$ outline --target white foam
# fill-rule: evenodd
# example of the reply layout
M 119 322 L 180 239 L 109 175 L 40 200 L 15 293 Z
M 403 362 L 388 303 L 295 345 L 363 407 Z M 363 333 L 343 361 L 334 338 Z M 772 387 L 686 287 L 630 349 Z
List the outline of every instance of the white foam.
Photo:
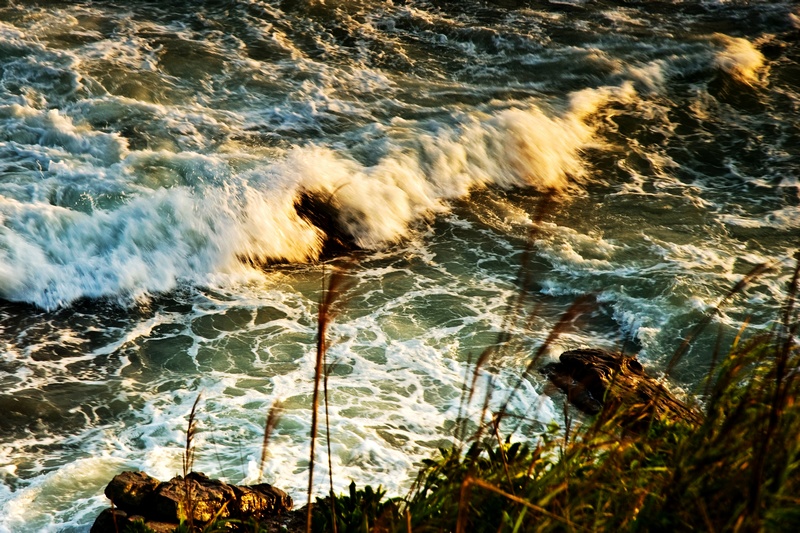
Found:
M 770 228 L 784 231 L 788 231 L 800 228 L 800 207 L 794 206 L 788 206 L 768 213 L 761 217 L 757 217 L 727 214 L 719 216 L 724 223 L 734 226 L 757 229 L 766 228 Z
M 717 52 L 714 62 L 715 66 L 732 76 L 736 80 L 746 85 L 753 86 L 764 85 L 766 78 L 765 58 L 750 41 L 742 38 L 732 37 L 722 34 L 715 34 L 715 38 L 724 48 Z
M 467 117 L 459 128 L 442 128 L 436 133 L 419 132 L 419 124 L 397 121 L 392 128 L 402 135 L 376 165 L 367 166 L 324 146 L 295 147 L 284 159 L 234 175 L 221 158 L 188 153 L 127 152 L 126 143 L 119 135 L 95 132 L 54 110 L 43 112 L 13 104 L 5 115 L 37 132 L 32 144 L 57 147 L 60 151 L 46 151 L 48 186 L 57 190 L 76 178 L 95 191 L 83 191 L 91 198 L 112 183 L 127 199 L 118 208 L 81 212 L 40 201 L 0 199 L 0 215 L 6 224 L 0 233 L 2 264 L 0 271 L 0 294 L 7 299 L 28 301 L 49 309 L 86 297 L 113 297 L 138 302 L 153 293 L 171 290 L 181 281 L 202 283 L 218 273 L 242 274 L 239 259 L 304 261 L 318 257 L 323 236 L 295 213 L 294 202 L 301 189 L 329 198 L 338 211 L 340 222 L 362 248 L 378 249 L 406 237 L 412 223 L 446 209 L 446 202 L 488 185 L 526 187 L 565 192 L 586 178 L 580 152 L 594 131 L 582 120 L 611 98 L 631 98 L 632 88 L 585 90 L 571 96 L 571 107 L 564 117 L 549 117 L 536 107 L 509 109 L 490 116 Z M 148 173 L 153 162 L 180 170 L 184 176 L 211 176 L 181 186 L 152 180 Z M 105 179 L 91 182 L 82 177 L 95 171 Z M 203 168 L 219 168 L 225 179 L 220 180 Z

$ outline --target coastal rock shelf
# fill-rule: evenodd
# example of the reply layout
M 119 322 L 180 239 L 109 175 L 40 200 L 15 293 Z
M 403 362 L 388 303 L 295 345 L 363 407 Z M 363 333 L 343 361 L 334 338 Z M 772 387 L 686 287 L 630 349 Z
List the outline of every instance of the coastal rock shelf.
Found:
M 292 507 L 292 499 L 283 491 L 268 484 L 261 484 L 245 486 L 230 485 L 221 481 L 211 479 L 201 473 L 191 472 L 185 478 L 178 476 L 166 482 L 162 482 L 142 472 L 123 472 L 113 478 L 104 491 L 112 503 L 112 508 L 107 509 L 100 514 L 91 529 L 91 533 L 115 533 L 123 530 L 130 523 L 140 521 L 155 532 L 171 532 L 178 526 L 182 518 L 196 525 L 206 524 L 216 519 L 229 519 L 266 521 L 287 513 Z

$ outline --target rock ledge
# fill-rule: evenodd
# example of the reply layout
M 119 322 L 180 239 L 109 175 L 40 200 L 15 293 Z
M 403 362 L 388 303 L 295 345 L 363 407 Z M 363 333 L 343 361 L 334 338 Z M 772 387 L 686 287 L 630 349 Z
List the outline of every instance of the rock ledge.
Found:
M 189 473 L 185 478 L 178 476 L 166 482 L 161 482 L 143 472 L 123 472 L 113 478 L 104 491 L 112 503 L 112 508 L 105 510 L 99 515 L 91 529 L 91 533 L 116 533 L 135 521 L 140 521 L 157 533 L 173 531 L 183 519 L 197 526 L 202 526 L 216 519 L 227 519 L 264 521 L 290 511 L 293 503 L 287 493 L 268 484 L 244 486 L 231 485 L 196 472 Z

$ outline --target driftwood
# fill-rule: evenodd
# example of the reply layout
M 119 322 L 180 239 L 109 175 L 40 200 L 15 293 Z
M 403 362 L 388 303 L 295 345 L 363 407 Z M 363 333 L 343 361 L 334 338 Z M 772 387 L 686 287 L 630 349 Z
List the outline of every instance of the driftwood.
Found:
M 228 519 L 265 521 L 288 512 L 292 506 L 292 500 L 285 492 L 267 484 L 244 486 L 230 485 L 221 481 L 211 479 L 201 473 L 191 472 L 184 478 L 179 476 L 163 483 L 142 472 L 125 472 L 114 477 L 105 490 L 105 495 L 112 501 L 112 508 L 105 510 L 99 515 L 91 529 L 91 533 L 114 533 L 124 530 L 129 523 L 140 521 L 156 532 L 171 532 L 178 526 L 182 519 L 197 526 L 202 526 L 216 519 Z
M 593 349 L 578 349 L 562 353 L 558 362 L 546 365 L 541 371 L 550 381 L 567 394 L 569 402 L 584 413 L 594 415 L 602 412 L 620 413 L 619 407 L 625 407 L 625 417 L 632 425 L 650 420 L 654 416 L 695 424 L 701 422 L 701 415 L 673 395 L 660 380 L 648 375 L 638 360 L 633 356 Z

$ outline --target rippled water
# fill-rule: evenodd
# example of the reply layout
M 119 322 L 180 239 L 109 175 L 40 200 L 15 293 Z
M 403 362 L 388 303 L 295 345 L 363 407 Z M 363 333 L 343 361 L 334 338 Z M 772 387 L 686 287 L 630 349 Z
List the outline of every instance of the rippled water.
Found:
M 582 346 L 626 347 L 657 373 L 702 315 L 754 266 L 769 261 L 774 268 L 739 294 L 693 347 L 674 379 L 689 391 L 701 381 L 719 331 L 727 341 L 749 316 L 751 329 L 767 328 L 776 315 L 800 239 L 800 14 L 793 2 L 415 1 L 227 1 L 209 2 L 3 2 L 0 12 L 0 410 L 0 531 L 86 531 L 106 502 L 101 490 L 116 472 L 137 467 L 163 479 L 179 473 L 186 415 L 201 392 L 197 469 L 235 483 L 257 480 L 262 426 L 269 406 L 279 398 L 286 405 L 263 477 L 302 501 L 306 481 L 317 307 L 324 265 L 343 268 L 352 284 L 331 327 L 331 437 L 337 483 L 382 484 L 395 494 L 406 490 L 421 460 L 453 441 L 468 363 L 509 328 L 515 341 L 486 367 L 498 406 L 559 318 L 580 295 L 591 294 L 596 303 L 549 351 Z M 337 225 L 360 250 L 319 262 L 328 228 L 313 225 L 294 208 L 303 193 L 328 201 Z M 558 417 L 560 399 L 544 395 L 541 379 L 533 374 L 512 401 L 512 411 L 526 417 L 519 439 Z M 523 262 L 532 284 L 523 306 L 510 312 Z M 528 237 L 538 216 L 534 245 L 525 261 Z

